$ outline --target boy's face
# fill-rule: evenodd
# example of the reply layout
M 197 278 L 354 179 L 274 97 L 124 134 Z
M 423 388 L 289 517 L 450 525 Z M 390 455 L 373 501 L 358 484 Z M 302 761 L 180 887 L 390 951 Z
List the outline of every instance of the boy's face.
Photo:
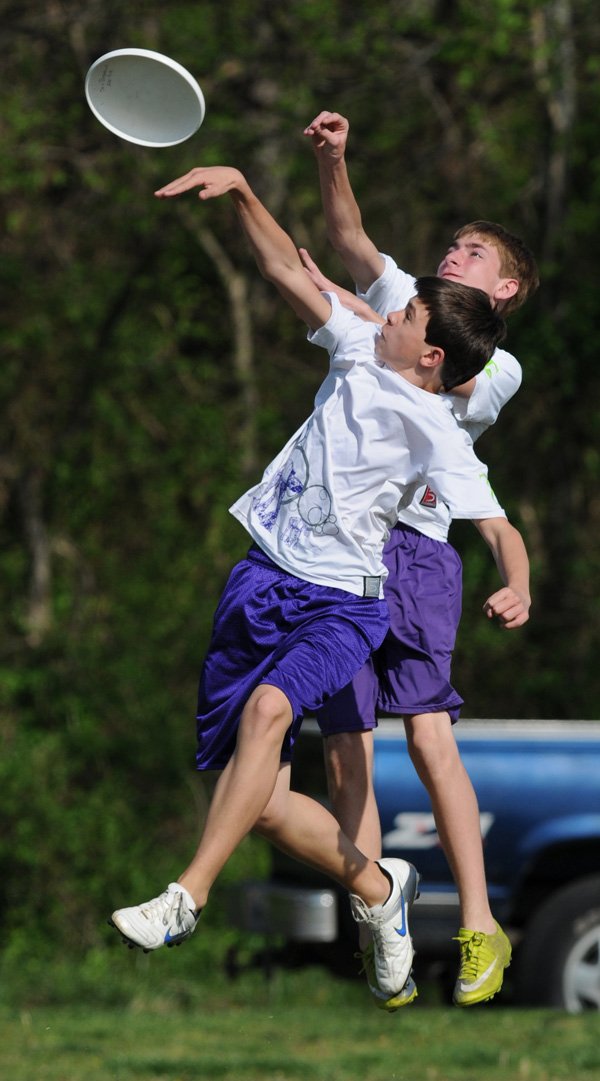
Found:
M 493 301 L 507 299 L 507 283 L 515 281 L 501 276 L 501 262 L 499 252 L 490 242 L 476 234 L 461 237 L 453 241 L 437 270 L 437 276 L 450 281 L 455 281 L 467 286 L 481 288 Z M 515 290 L 510 287 L 510 294 Z
M 415 297 L 410 300 L 405 309 L 390 313 L 385 324 L 382 325 L 375 341 L 375 353 L 378 359 L 397 370 L 405 370 L 414 367 L 428 349 L 425 338 L 429 316 L 428 311 L 422 301 Z

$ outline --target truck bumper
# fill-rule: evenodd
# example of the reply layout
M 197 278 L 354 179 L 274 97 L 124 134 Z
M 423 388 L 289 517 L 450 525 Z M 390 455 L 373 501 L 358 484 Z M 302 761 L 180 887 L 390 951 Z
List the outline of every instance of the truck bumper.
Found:
M 336 942 L 339 934 L 338 899 L 334 889 L 306 888 L 283 883 L 264 881 L 247 881 L 239 884 L 235 892 L 235 904 L 232 916 L 234 924 L 246 932 L 268 935 L 282 935 L 288 941 L 326 943 Z

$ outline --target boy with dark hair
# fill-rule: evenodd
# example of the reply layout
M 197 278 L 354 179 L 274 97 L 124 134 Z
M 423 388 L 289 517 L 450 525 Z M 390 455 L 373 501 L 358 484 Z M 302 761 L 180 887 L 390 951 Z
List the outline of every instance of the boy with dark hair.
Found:
M 233 850 L 265 812 L 286 770 L 304 711 L 316 709 L 346 684 L 384 637 L 389 622 L 382 589 L 385 572 L 381 560 L 384 537 L 401 504 L 426 475 L 435 474 L 440 491 L 458 516 L 505 520 L 487 481 L 487 473 L 437 393 L 447 381 L 451 385 L 468 354 L 470 375 L 480 370 L 505 328 L 484 294 L 435 279 L 420 279 L 405 310 L 367 324 L 318 291 L 305 272 L 295 248 L 234 168 L 195 169 L 155 194 L 165 199 L 199 187 L 202 200 L 229 193 L 261 271 L 311 329 L 310 339 L 328 349 L 332 366 L 316 397 L 314 411 L 266 470 L 262 480 L 231 508 L 254 540 L 247 557 L 234 568 L 216 611 L 212 638 L 200 679 L 197 768 L 221 770 L 198 849 L 180 879 L 153 901 L 113 912 L 112 921 L 128 943 L 150 949 L 181 942 L 191 935 L 211 887 Z M 384 993 L 393 995 L 403 987 L 410 972 L 412 953 L 407 917 L 419 883 L 415 869 L 404 860 L 368 860 L 344 834 L 336 820 L 317 802 L 302 796 L 285 846 L 352 892 L 356 915 L 373 933 L 375 978 Z M 506 554 L 526 573 L 527 561 L 522 543 Z

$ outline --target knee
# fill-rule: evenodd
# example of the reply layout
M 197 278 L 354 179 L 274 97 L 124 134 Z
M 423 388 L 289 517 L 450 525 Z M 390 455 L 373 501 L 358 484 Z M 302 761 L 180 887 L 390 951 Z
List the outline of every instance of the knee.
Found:
M 272 738 L 278 740 L 282 739 L 285 732 L 293 720 L 292 711 L 289 701 L 283 692 L 274 686 L 262 684 L 255 689 L 245 706 L 240 723 L 240 730 L 241 734 L 258 739 Z
M 411 718 L 412 724 L 410 729 L 407 725 L 408 748 L 411 759 L 423 783 L 439 781 L 460 763 L 460 757 L 448 717 L 447 723 L 436 718 L 446 715 L 423 716 Z
M 280 833 L 283 821 L 282 809 L 276 802 L 270 801 L 258 818 L 254 827 L 254 831 L 269 840 L 276 841 Z

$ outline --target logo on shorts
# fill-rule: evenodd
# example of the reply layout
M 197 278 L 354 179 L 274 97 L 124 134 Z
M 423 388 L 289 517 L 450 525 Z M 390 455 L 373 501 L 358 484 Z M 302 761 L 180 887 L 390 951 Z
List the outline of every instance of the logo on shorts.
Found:
M 427 485 L 421 499 L 420 500 L 420 504 L 426 507 L 431 508 L 437 508 L 437 497 L 435 492 Z

